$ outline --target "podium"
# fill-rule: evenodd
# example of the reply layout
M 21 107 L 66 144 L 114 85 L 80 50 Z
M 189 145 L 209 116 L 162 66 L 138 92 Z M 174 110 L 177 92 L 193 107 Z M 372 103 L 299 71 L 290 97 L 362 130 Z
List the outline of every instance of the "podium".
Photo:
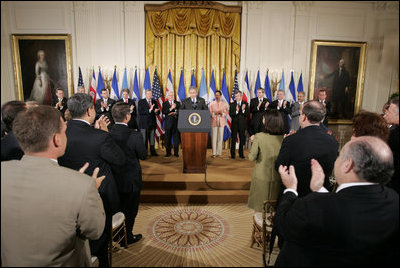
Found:
M 209 132 L 211 127 L 211 119 L 209 110 L 179 110 L 178 129 L 181 134 L 181 141 L 183 157 L 183 173 L 205 173 L 206 169 L 206 156 Z

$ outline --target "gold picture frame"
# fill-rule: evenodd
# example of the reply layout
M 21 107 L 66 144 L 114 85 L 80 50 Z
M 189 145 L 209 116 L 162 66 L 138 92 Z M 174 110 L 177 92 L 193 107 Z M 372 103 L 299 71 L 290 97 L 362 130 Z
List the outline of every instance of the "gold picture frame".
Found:
M 18 100 L 26 101 L 31 100 L 37 101 L 40 104 L 51 104 L 52 99 L 55 98 L 55 91 L 58 87 L 64 89 L 64 96 L 68 98 L 73 94 L 73 78 L 71 52 L 71 38 L 69 34 L 44 34 L 46 35 L 32 34 L 27 35 L 21 34 L 12 34 L 13 59 L 15 83 L 16 87 L 16 96 Z
M 352 124 L 352 119 L 355 114 L 359 112 L 362 102 L 365 72 L 365 66 L 367 43 L 363 42 L 331 41 L 316 40 L 312 40 L 311 63 L 309 90 L 309 99 L 318 99 L 318 91 L 325 88 L 327 95 L 327 99 L 331 104 L 331 110 L 329 114 L 329 124 Z M 343 69 L 338 67 L 344 63 Z

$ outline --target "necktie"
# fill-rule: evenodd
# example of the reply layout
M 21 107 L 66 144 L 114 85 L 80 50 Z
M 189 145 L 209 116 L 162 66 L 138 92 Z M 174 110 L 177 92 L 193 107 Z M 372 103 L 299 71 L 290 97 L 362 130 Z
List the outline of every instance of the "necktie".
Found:
M 127 103 L 129 101 L 126 99 L 124 99 L 124 102 Z
M 341 75 L 342 69 L 341 67 L 339 70 L 339 77 Z
M 170 102 L 170 106 L 172 106 L 173 102 L 171 100 Z
M 151 108 L 151 102 L 152 101 L 148 100 L 149 108 Z
M 262 101 L 262 99 L 259 99 L 260 104 Z

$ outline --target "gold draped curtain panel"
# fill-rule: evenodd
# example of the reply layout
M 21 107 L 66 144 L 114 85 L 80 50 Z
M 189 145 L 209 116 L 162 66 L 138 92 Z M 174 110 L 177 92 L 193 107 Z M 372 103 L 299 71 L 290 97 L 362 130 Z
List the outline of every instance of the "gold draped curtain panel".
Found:
M 176 96 L 178 90 L 181 68 L 183 72 L 187 98 L 191 80 L 192 68 L 194 68 L 197 88 L 199 89 L 203 67 L 205 74 L 208 92 L 213 66 L 217 91 L 221 88 L 223 68 L 225 72 L 228 89 L 230 96 L 233 87 L 235 66 L 240 70 L 240 49 L 241 7 L 230 7 L 212 2 L 206 2 L 198 1 L 193 7 L 193 0 L 188 3 L 180 1 L 175 3 L 170 2 L 165 5 L 146 5 L 146 69 L 149 68 L 152 79 L 156 65 L 161 86 L 165 97 L 169 69 L 171 72 L 175 94 Z

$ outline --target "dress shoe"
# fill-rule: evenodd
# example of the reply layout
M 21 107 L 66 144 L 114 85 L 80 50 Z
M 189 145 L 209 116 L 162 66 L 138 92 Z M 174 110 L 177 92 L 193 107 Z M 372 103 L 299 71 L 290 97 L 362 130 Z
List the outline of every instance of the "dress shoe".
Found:
M 235 156 L 231 156 L 232 159 L 235 159 Z
M 164 156 L 166 157 L 170 157 L 171 156 L 170 152 L 168 155 L 168 153 Z
M 179 154 L 174 154 L 175 157 L 179 157 Z
M 142 239 L 142 234 L 135 234 L 137 235 L 132 235 L 132 236 L 127 238 L 127 241 L 128 245 L 135 243 Z M 120 243 L 121 246 L 124 247 L 125 247 L 125 240 L 123 239 Z
M 151 152 L 151 156 L 160 156 L 156 153 L 158 152 Z
M 246 158 L 242 155 L 239 157 L 243 159 Z

